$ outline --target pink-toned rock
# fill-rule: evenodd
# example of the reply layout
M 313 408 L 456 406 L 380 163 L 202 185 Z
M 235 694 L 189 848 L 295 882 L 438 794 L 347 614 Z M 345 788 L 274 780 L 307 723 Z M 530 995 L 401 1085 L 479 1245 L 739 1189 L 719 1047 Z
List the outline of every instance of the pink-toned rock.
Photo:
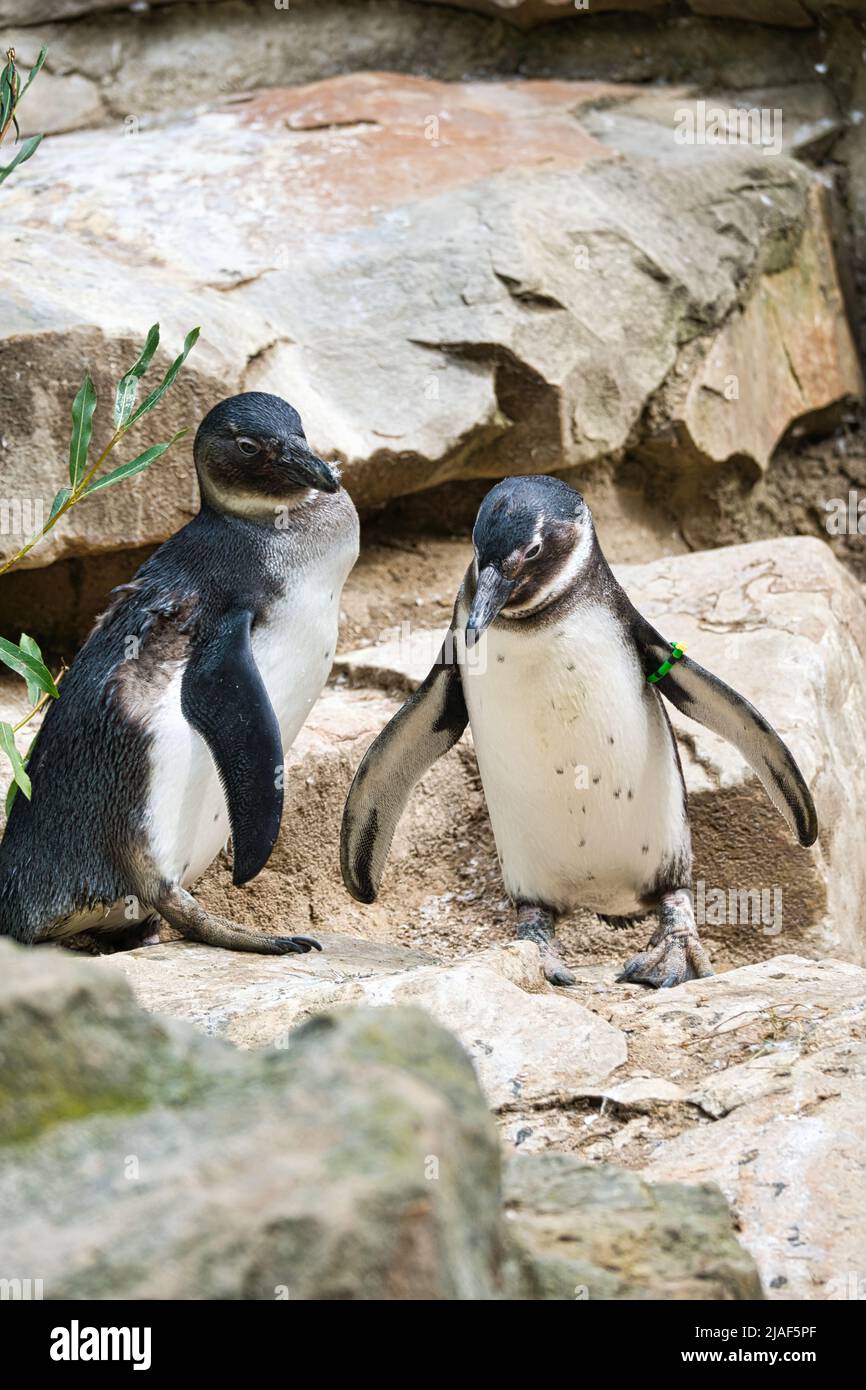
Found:
M 199 418 L 218 397 L 241 389 L 274 390 L 293 399 L 319 452 L 343 461 L 347 485 L 362 509 L 456 478 L 562 471 L 619 458 L 627 449 L 652 451 L 676 474 L 748 457 L 762 468 L 787 426 L 859 395 L 861 382 L 837 283 L 823 207 L 803 166 L 738 145 L 677 144 L 675 114 L 695 103 L 674 88 L 661 95 L 598 83 L 546 81 L 449 84 L 390 74 L 360 73 L 290 90 L 270 90 L 157 128 L 135 118 L 130 126 L 55 137 L 4 188 L 3 326 L 0 341 L 0 390 L 7 400 L 0 449 L 5 495 L 49 502 L 62 482 L 71 400 L 87 366 L 105 400 L 157 315 L 164 326 L 163 367 L 189 327 L 200 321 L 203 336 L 159 418 L 141 436 L 140 448 Z M 63 522 L 27 563 L 158 542 L 190 516 L 196 498 L 187 444 L 128 485 L 99 494 Z M 97 413 L 95 442 L 104 442 L 109 424 Z M 1 538 L 7 554 L 19 538 Z

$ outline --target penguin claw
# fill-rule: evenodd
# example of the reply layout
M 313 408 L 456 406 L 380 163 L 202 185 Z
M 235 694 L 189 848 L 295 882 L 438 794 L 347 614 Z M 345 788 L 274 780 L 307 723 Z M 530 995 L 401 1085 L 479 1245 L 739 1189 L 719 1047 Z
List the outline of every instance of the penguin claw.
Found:
M 576 976 L 564 966 L 558 958 L 553 956 L 543 960 L 543 972 L 546 979 L 549 983 L 559 986 L 568 986 L 576 983 Z
M 271 939 L 280 954 L 291 953 L 305 954 L 314 949 L 321 952 L 323 948 L 320 943 L 311 937 L 301 936 L 294 936 L 290 937 L 275 937 Z

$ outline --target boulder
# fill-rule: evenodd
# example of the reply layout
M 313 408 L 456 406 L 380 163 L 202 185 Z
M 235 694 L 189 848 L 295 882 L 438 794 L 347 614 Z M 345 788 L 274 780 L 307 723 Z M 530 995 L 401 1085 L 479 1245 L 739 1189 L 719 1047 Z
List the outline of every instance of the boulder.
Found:
M 730 1202 L 740 1239 L 756 1260 L 767 1296 L 785 1299 L 835 1299 L 851 1297 L 851 1284 L 858 1288 L 866 1250 L 861 1213 L 866 1191 L 866 1168 L 862 1156 L 866 1112 L 863 1095 L 866 970 L 847 963 L 786 955 L 665 991 L 653 992 L 616 984 L 614 968 L 578 972 L 581 980 L 571 991 L 589 1008 L 626 1032 L 629 1060 L 594 1097 L 588 1093 L 569 1108 L 514 1111 L 502 1117 L 503 1135 L 521 1154 L 561 1149 L 596 1163 L 616 1162 L 654 1182 L 716 1183 Z
M 179 944 L 139 949 L 101 958 L 104 967 L 125 973 L 141 1005 L 197 1024 L 245 1046 L 288 1045 L 290 1029 L 322 1009 L 354 1004 L 419 1006 L 459 1038 L 472 1060 L 491 1107 L 502 1112 L 517 1105 L 564 1103 L 588 1089 L 594 1090 L 627 1059 L 624 1034 L 545 982 L 536 945 L 522 941 L 477 953 L 464 963 L 429 967 L 417 953 L 386 951 L 366 943 L 323 939 L 325 955 L 291 962 L 233 956 L 204 948 Z
M 511 1157 L 504 1167 L 504 1199 L 511 1232 L 525 1253 L 519 1258 L 528 1297 L 565 1300 L 642 1299 L 761 1299 L 763 1294 L 755 1266 L 735 1237 L 730 1211 L 719 1189 L 714 1184 L 648 1184 L 634 1174 L 609 1165 L 586 1165 L 566 1153 Z
M 520 28 L 529 28 L 555 20 L 562 20 L 589 11 L 593 14 L 612 12 L 627 14 L 646 11 L 656 15 L 671 7 L 667 0 L 447 0 L 464 8 L 501 19 Z M 799 28 L 811 26 L 829 7 L 820 0 L 687 0 L 689 9 L 696 15 Z M 844 0 L 840 7 L 856 11 L 860 0 Z M 424 3 L 442 4 L 445 0 L 424 0 Z
M 202 339 L 141 445 L 197 420 L 219 395 L 246 388 L 278 390 L 298 405 L 314 446 L 343 462 L 345 481 L 362 510 L 455 478 L 578 469 L 618 458 L 630 447 L 672 473 L 671 495 L 688 497 L 732 459 L 761 470 L 787 427 L 860 395 L 861 380 L 841 302 L 823 203 L 802 165 L 747 145 L 677 144 L 672 118 L 696 107 L 689 94 L 671 91 L 668 105 L 629 116 L 641 89 L 565 81 L 442 83 L 391 74 L 361 73 L 290 90 L 247 96 L 178 122 L 58 135 L 3 190 L 8 240 L 0 382 L 9 404 L 4 414 L 4 486 L 10 495 L 48 504 L 61 480 L 71 398 L 87 365 L 104 399 L 156 316 L 163 322 L 166 360 L 190 325 L 202 323 Z M 154 543 L 188 519 L 196 497 L 187 441 L 147 474 L 89 499 L 28 557 L 28 563 Z M 757 341 L 761 351 L 746 373 L 737 354 Z M 96 442 L 107 431 L 98 412 Z
M 249 1055 L 139 1010 L 118 975 L 51 951 L 29 952 L 1 942 L 3 993 L 0 1003 L 0 1057 L 3 1061 L 0 1208 L 7 1270 L 38 1271 L 39 1296 L 51 1300 L 487 1300 L 573 1297 L 565 1281 L 589 1271 L 595 1297 L 625 1297 L 638 1277 L 652 1297 L 676 1287 L 702 1297 L 752 1297 L 758 1287 L 746 1253 L 735 1249 L 724 1204 L 698 1192 L 660 1193 L 670 1245 L 679 1226 L 684 1236 L 678 1262 L 667 1248 L 654 1257 L 648 1236 L 654 1192 L 633 1178 L 583 1179 L 568 1158 L 551 1165 L 527 1157 L 509 1183 L 509 1211 L 502 1209 L 501 1161 L 496 1134 L 470 1062 L 459 1043 L 419 1008 L 355 1008 L 320 1014 L 292 1034 L 287 1050 Z M 641 1233 L 617 1273 L 591 1266 L 591 1254 L 618 1246 L 626 1206 Z M 559 1224 L 562 1257 L 554 1261 L 544 1239 L 553 1218 Z M 568 1189 L 570 1209 L 554 1204 Z

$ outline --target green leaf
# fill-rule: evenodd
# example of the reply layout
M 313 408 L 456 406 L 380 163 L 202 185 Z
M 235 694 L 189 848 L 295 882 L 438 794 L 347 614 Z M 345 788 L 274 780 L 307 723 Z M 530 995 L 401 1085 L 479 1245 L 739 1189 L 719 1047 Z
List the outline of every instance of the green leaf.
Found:
M 50 672 L 41 659 L 30 654 L 6 639 L 0 637 L 0 661 L 26 680 L 31 676 L 39 690 L 56 698 L 59 692 Z
M 188 433 L 187 429 L 182 429 L 176 433 L 170 441 L 150 447 L 135 459 L 116 468 L 89 483 L 83 491 L 82 497 L 143 471 L 182 437 Z
M 47 46 L 42 46 L 35 64 L 30 71 L 26 82 L 20 92 L 18 100 L 21 100 L 36 76 L 41 69 L 46 59 L 48 51 Z
M 159 324 L 155 323 L 150 329 L 143 349 L 134 365 L 120 380 L 117 387 L 114 412 L 115 425 L 122 425 L 126 423 L 135 405 L 140 378 L 144 375 L 152 360 L 160 339 Z
M 149 394 L 131 417 L 128 423 L 133 424 L 151 410 L 158 402 L 173 383 L 180 369 L 198 338 L 200 333 L 200 328 L 196 327 L 188 333 L 184 341 L 182 353 L 177 357 L 168 370 L 161 384 Z
M 84 381 L 73 402 L 72 411 L 73 428 L 70 443 L 69 466 L 69 477 L 73 488 L 77 487 L 86 470 L 88 452 L 92 431 L 92 422 L 97 400 L 95 388 L 89 374 L 86 372 Z
M 43 660 L 41 651 L 35 640 L 22 632 L 19 644 L 19 649 L 24 652 L 42 662 Z M 36 704 L 41 692 L 39 687 L 30 675 L 25 675 L 28 698 L 31 706 Z
M 52 503 L 48 518 L 49 522 L 54 518 L 59 510 L 71 495 L 71 489 L 67 487 L 63 487 L 56 495 Z
M 7 126 L 15 103 L 15 66 L 8 60 L 0 75 L 0 132 Z
M 16 746 L 12 725 L 0 721 L 0 747 L 6 754 L 12 766 L 14 782 L 24 793 L 27 798 L 31 799 L 31 783 L 21 756 Z
M 18 791 L 18 784 L 14 779 L 10 785 L 6 795 L 5 808 L 7 819 Z M 30 742 L 22 760 L 25 767 L 29 764 L 30 759 L 38 737 L 38 730 Z
M 23 142 L 18 152 L 10 164 L 4 167 L 0 167 L 0 183 L 1 185 L 14 169 L 32 156 L 42 139 L 43 135 L 38 135 L 29 138 Z

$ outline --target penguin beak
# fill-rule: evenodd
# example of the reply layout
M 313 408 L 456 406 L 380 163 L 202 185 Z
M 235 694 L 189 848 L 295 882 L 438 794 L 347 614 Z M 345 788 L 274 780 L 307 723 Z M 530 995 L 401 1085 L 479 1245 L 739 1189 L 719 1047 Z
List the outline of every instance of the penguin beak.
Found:
M 308 487 L 327 493 L 336 493 L 339 489 L 340 483 L 332 468 L 311 451 L 305 440 L 299 439 L 291 441 L 280 460 L 290 480 L 301 486 Z
M 473 647 L 480 636 L 496 618 L 508 600 L 514 588 L 514 581 L 507 580 L 492 564 L 482 569 L 479 575 L 475 595 L 470 612 L 465 633 L 467 649 Z

